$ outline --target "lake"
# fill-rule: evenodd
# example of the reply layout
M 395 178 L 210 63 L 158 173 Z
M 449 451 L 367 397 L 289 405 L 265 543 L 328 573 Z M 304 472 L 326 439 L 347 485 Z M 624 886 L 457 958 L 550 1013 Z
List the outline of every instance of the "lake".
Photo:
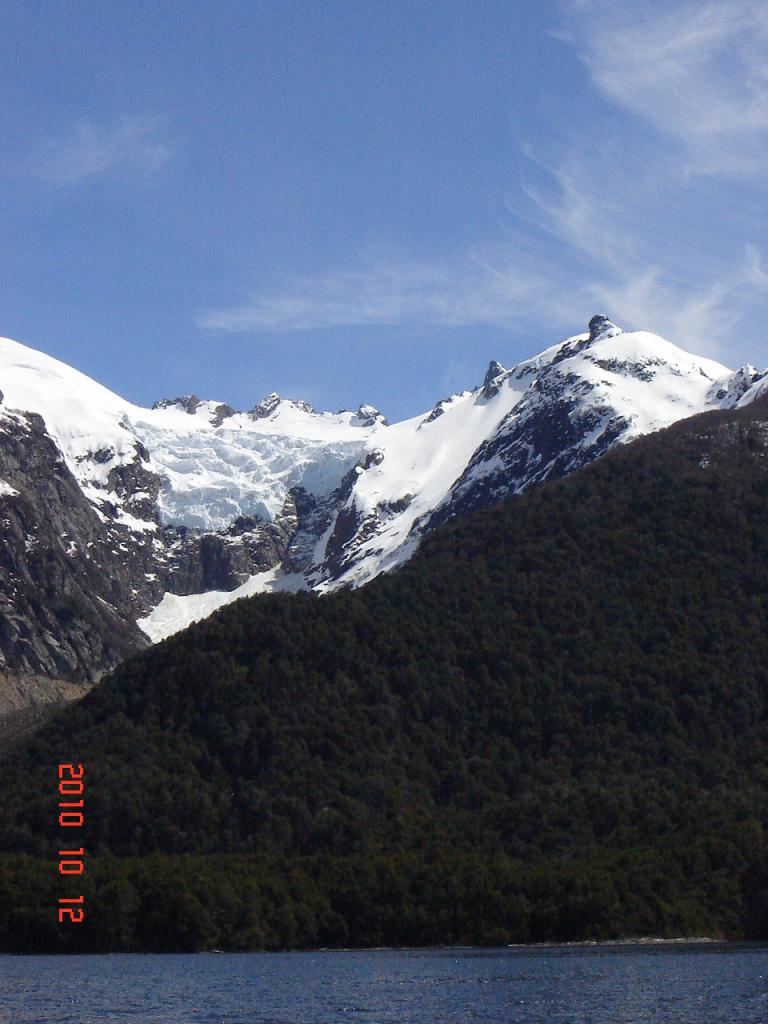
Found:
M 768 1020 L 768 946 L 717 944 L 676 944 L 490 949 L 401 950 L 242 954 L 0 957 L 0 1023 L 5 1024 L 123 1024 L 385 1024 L 549 1024 L 556 1021 L 577 1024 L 766 1024 Z

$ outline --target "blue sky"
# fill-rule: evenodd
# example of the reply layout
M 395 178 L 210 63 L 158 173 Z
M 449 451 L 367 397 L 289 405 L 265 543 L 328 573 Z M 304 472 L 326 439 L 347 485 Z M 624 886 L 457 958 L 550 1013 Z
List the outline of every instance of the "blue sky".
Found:
M 768 156 L 768 7 L 761 1 L 657 3 L 584 0 L 549 4 L 484 0 L 411 0 L 152 2 L 7 2 L 0 9 L 4 56 L 0 82 L 0 333 L 52 353 L 139 403 L 192 391 L 246 409 L 271 390 L 333 410 L 372 401 L 394 420 L 420 412 L 448 393 L 478 383 L 491 357 L 509 365 L 574 332 L 599 310 L 626 327 L 643 327 L 726 363 L 768 365 L 766 223 Z

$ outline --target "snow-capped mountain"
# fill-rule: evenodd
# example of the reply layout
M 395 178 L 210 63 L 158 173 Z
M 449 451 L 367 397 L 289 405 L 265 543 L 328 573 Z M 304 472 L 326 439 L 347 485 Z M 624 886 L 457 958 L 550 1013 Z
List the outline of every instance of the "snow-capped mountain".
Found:
M 748 366 L 734 372 L 714 361 L 694 356 L 645 331 L 626 334 L 604 317 L 595 316 L 587 333 L 576 335 L 509 370 L 493 361 L 482 385 L 441 401 L 426 414 L 390 426 L 374 407 L 363 405 L 356 412 L 318 413 L 308 405 L 270 395 L 246 413 L 193 396 L 157 402 L 151 410 L 135 406 L 65 364 L 15 342 L 0 339 L 0 563 L 0 668 L 66 678 L 97 674 L 149 638 L 157 640 L 235 598 L 264 590 L 329 589 L 359 585 L 407 560 L 425 533 L 453 516 L 507 498 L 589 463 L 609 448 L 701 411 L 746 404 L 768 388 L 768 375 Z
M 717 362 L 690 355 L 658 336 L 642 332 L 624 333 L 604 316 L 594 316 L 587 333 L 574 336 L 509 370 L 492 361 L 482 386 L 438 403 L 429 414 L 378 431 L 369 443 L 367 456 L 344 481 L 327 527 L 305 571 L 312 586 L 322 591 L 345 583 L 359 585 L 408 558 L 425 532 L 452 516 L 520 494 L 533 485 L 563 475 L 590 462 L 616 443 L 624 443 L 685 417 L 711 408 L 725 408 L 752 401 L 768 384 L 768 374 L 747 366 L 734 373 Z

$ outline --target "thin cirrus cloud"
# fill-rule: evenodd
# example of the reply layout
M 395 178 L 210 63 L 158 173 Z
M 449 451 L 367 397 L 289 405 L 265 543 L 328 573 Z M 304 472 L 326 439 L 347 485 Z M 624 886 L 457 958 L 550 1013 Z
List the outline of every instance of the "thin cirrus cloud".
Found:
M 493 271 L 469 257 L 452 265 L 430 266 L 422 264 L 378 261 L 353 270 L 346 269 L 314 279 L 297 280 L 276 293 L 259 295 L 250 302 L 230 309 L 208 312 L 198 319 L 198 326 L 225 331 L 290 331 L 336 327 L 414 323 L 450 326 L 477 324 L 510 324 L 514 321 L 515 301 L 525 295 L 529 284 L 525 277 L 514 275 L 506 268 Z
M 566 15 L 567 27 L 561 37 L 574 44 L 597 89 L 611 102 L 638 117 L 679 145 L 687 160 L 688 173 L 739 174 L 765 170 L 764 161 L 768 147 L 768 8 L 763 0 L 736 0 L 709 2 L 618 4 L 606 0 L 588 0 L 573 5 Z
M 656 331 L 683 347 L 711 357 L 725 357 L 735 330 L 752 301 L 765 299 L 768 283 L 759 248 L 749 243 L 739 246 L 731 262 L 723 258 L 694 272 L 677 250 L 680 244 L 675 231 L 666 243 L 657 228 L 657 218 L 649 214 L 654 186 L 664 187 L 661 155 L 655 163 L 653 183 L 622 160 L 607 158 L 606 175 L 596 175 L 589 161 L 571 157 L 549 168 L 540 158 L 535 165 L 548 186 L 524 186 L 524 200 L 509 201 L 514 216 L 538 233 L 524 261 L 533 284 L 533 269 L 550 284 L 549 294 L 541 287 L 531 288 L 530 296 L 540 316 L 548 314 L 566 323 L 581 308 L 608 310 L 622 325 Z M 626 197 L 639 197 L 637 203 Z
M 117 173 L 132 176 L 146 176 L 164 165 L 172 156 L 170 144 L 164 136 L 165 125 L 158 117 L 125 117 L 112 124 L 106 125 L 83 119 L 73 124 L 66 134 L 46 139 L 28 166 L 34 176 L 58 185 L 75 185 L 108 173 Z
M 724 356 L 731 345 L 735 329 L 749 316 L 750 304 L 764 301 L 768 284 L 757 245 L 736 225 L 728 243 L 724 241 L 732 226 L 719 209 L 737 180 L 740 197 L 759 194 L 768 164 L 768 7 L 753 0 L 733 0 L 728 4 L 706 2 L 624 5 L 604 0 L 580 0 L 567 8 L 564 38 L 575 47 L 596 90 L 626 117 L 621 132 L 596 133 L 593 147 L 586 153 L 578 135 L 565 133 L 560 157 L 527 153 L 539 165 L 538 185 L 525 187 L 523 210 L 519 198 L 513 212 L 527 218 L 571 255 L 584 291 L 630 324 L 657 330 L 680 344 L 703 353 Z M 697 262 L 702 222 L 723 240 Z M 633 122 L 641 121 L 650 132 L 633 132 Z M 689 188 L 698 176 L 709 182 L 701 188 Z
M 259 295 L 243 305 L 206 313 L 197 319 L 198 327 L 226 332 L 287 332 L 339 327 L 418 324 L 450 326 L 484 325 L 513 329 L 534 318 L 553 330 L 579 330 L 590 313 L 604 310 L 625 326 L 653 330 L 700 354 L 721 355 L 749 299 L 768 290 L 768 278 L 756 246 L 746 246 L 736 266 L 717 270 L 693 283 L 664 268 L 664 253 L 654 250 L 654 238 L 631 231 L 617 202 L 587 170 L 573 165 L 549 170 L 551 191 L 526 188 L 525 203 L 512 206 L 519 227 L 499 240 L 479 246 L 438 267 L 406 262 L 375 262 L 359 268 L 291 282 L 283 289 Z M 618 193 L 630 184 L 623 179 Z
M 580 330 L 586 317 L 596 311 L 607 311 L 624 326 L 658 331 L 685 348 L 715 357 L 722 354 L 749 298 L 768 289 L 768 278 L 756 247 L 746 246 L 743 261 L 694 285 L 664 270 L 636 239 L 621 236 L 618 224 L 600 213 L 599 190 L 580 189 L 570 181 L 563 201 L 553 207 L 531 192 L 538 225 L 548 222 L 549 236 L 534 238 L 522 230 L 499 242 L 478 247 L 447 267 L 435 268 L 404 263 L 375 265 L 293 282 L 283 290 L 259 295 L 249 303 L 201 315 L 197 326 L 225 332 L 280 332 L 388 325 L 489 326 L 513 329 L 534 318 L 553 329 Z
M 435 266 L 395 260 L 291 282 L 236 307 L 209 312 L 197 319 L 200 326 L 225 331 L 298 331 L 325 327 L 420 323 L 512 327 L 536 317 L 552 329 L 579 327 L 585 315 L 600 309 L 626 325 L 658 331 L 677 343 L 706 355 L 724 356 L 735 328 L 748 317 L 749 304 L 764 300 L 768 284 L 758 248 L 736 228 L 729 246 L 715 247 L 696 263 L 699 248 L 696 232 L 703 217 L 716 216 L 716 199 L 709 208 L 691 184 L 695 178 L 727 188 L 737 179 L 741 194 L 759 186 L 768 164 L 768 9 L 761 1 L 618 4 L 607 0 L 576 0 L 563 6 L 562 36 L 579 56 L 593 90 L 613 107 L 613 116 L 603 123 L 598 108 L 589 108 L 592 145 L 584 147 L 583 126 L 562 124 L 556 144 L 526 147 L 530 174 L 508 201 L 515 226 L 506 235 Z M 675 227 L 663 230 L 672 205 Z

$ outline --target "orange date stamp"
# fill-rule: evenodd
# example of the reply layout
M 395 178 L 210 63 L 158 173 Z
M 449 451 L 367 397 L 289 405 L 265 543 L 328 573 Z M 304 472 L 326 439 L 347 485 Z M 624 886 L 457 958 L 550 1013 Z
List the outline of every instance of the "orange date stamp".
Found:
M 58 823 L 61 829 L 81 829 L 85 822 L 84 799 L 84 765 L 58 764 Z M 61 876 L 81 876 L 84 872 L 84 847 L 60 849 L 58 853 L 58 871 Z M 81 924 L 85 918 L 84 895 L 60 897 L 58 903 L 58 920 L 60 924 L 67 922 L 74 924 Z M 67 839 L 74 834 L 68 831 Z

